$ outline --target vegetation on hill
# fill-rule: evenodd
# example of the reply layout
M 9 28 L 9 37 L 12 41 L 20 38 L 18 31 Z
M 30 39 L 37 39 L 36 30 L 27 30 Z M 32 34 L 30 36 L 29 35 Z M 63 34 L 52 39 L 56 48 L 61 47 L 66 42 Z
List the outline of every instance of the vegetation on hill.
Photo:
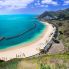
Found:
M 47 54 L 37 57 L 28 58 L 22 59 L 14 59 L 10 61 L 6 62 L 4 62 L 0 63 L 0 69 L 68 69 L 69 67 L 69 59 L 68 61 L 69 57 L 67 54 L 64 54 L 60 55 L 62 54 L 52 55 L 45 55 Z

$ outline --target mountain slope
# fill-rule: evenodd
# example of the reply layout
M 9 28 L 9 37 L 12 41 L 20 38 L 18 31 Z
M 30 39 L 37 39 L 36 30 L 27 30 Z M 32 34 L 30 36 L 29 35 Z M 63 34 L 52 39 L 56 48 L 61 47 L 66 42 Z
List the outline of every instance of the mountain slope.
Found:
M 47 18 L 49 20 L 54 19 L 58 19 L 56 20 L 61 19 L 69 19 L 69 8 L 67 9 L 56 11 L 46 11 L 37 17 L 40 19 L 45 18 Z

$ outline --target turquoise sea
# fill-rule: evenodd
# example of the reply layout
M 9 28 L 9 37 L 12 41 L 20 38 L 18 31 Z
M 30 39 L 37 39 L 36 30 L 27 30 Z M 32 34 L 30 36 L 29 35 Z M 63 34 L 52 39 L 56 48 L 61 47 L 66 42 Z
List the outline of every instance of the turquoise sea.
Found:
M 10 47 L 11 47 L 24 42 L 31 41 L 35 40 L 35 36 L 38 36 L 39 38 L 39 34 L 41 34 L 43 29 L 45 28 L 45 25 L 40 22 L 36 17 L 38 16 L 34 15 L 22 15 L 24 14 L 20 15 L 22 14 L 18 14 L 16 15 L 0 15 L 0 49 L 4 49 Z

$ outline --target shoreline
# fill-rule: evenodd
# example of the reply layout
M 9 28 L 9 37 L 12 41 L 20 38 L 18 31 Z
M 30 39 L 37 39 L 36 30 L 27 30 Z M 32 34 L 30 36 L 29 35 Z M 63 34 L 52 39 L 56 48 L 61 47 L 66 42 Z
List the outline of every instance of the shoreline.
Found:
M 31 44 L 36 43 L 38 40 L 40 40 L 40 39 L 43 35 L 42 34 L 44 34 L 44 32 L 46 32 L 45 29 L 47 29 L 47 26 L 42 29 L 41 31 L 42 31 L 40 34 L 37 34 L 37 36 L 35 36 L 34 37 L 30 39 L 30 41 L 23 42 L 23 43 L 17 44 L 7 48 L 4 49 L 0 49 L 0 52 L 2 52 L 2 51 L 11 50 L 11 49 L 21 48 L 23 44 L 23 47 L 25 47 L 25 45 L 30 46 Z M 41 33 L 43 33 L 41 34 Z M 19 46 L 20 45 L 20 46 Z
M 29 57 L 39 53 L 40 52 L 40 49 L 43 49 L 51 39 L 53 35 L 51 36 L 51 34 L 53 32 L 54 29 L 53 28 L 52 25 L 46 22 L 40 22 L 46 25 L 46 29 L 44 29 L 44 31 L 42 31 L 42 34 L 35 40 L 31 42 L 28 43 L 25 43 L 25 44 L 22 43 L 22 44 L 19 44 L 19 45 L 11 48 L 9 48 L 4 50 L 0 50 L 0 58 L 1 60 L 7 61 L 14 58 L 25 58 L 25 57 Z M 21 57 L 17 57 L 17 55 Z M 50 36 L 51 36 L 51 37 Z M 49 38 L 50 37 L 50 38 Z M 19 46 L 20 45 L 20 46 Z

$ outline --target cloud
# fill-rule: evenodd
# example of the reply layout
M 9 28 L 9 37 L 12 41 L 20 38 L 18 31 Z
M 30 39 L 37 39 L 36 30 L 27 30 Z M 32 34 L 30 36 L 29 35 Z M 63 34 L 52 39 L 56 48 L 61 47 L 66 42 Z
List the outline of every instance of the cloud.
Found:
M 28 4 L 32 3 L 34 0 L 1 0 L 0 3 L 0 7 L 3 7 L 7 9 L 7 8 L 12 9 L 25 8 L 29 5 Z
M 46 7 L 47 9 L 48 5 L 40 5 L 40 7 Z
M 69 0 L 65 0 L 63 5 L 69 5 Z
M 0 0 L 0 10 L 1 8 L 0 12 L 2 9 L 8 10 L 9 8 L 9 10 L 16 9 L 24 8 L 28 7 L 29 3 L 31 8 L 32 2 L 37 8 L 37 6 L 42 7 L 48 7 L 49 4 L 56 5 L 58 5 L 57 1 L 49 0 L 40 0 L 42 1 L 38 0 L 34 1 L 36 0 Z M 34 7 L 34 6 L 33 5 L 33 7 Z
M 57 5 L 59 4 L 55 1 L 51 0 L 43 0 L 42 3 L 44 4 L 48 4 Z

